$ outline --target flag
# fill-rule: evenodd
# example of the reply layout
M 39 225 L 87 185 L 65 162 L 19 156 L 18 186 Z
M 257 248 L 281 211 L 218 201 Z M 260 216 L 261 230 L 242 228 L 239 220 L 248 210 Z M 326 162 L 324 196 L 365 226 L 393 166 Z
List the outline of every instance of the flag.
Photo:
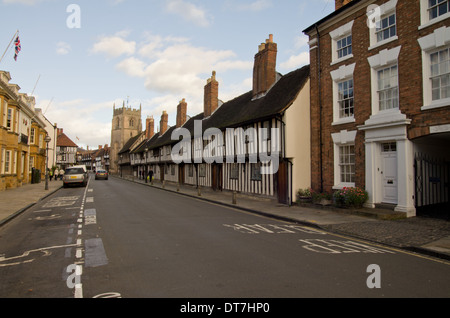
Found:
M 18 35 L 14 43 L 15 45 L 15 53 L 14 58 L 16 62 L 17 60 L 18 55 L 21 50 L 21 45 L 20 40 Z

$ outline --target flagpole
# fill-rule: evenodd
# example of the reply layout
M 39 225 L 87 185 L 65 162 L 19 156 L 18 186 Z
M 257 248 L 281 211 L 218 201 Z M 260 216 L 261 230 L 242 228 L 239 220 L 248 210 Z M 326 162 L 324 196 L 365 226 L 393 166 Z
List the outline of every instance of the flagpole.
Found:
M 0 63 L 1 63 L 3 59 L 11 45 L 14 40 L 15 39 L 19 32 L 19 30 L 17 30 L 14 35 L 12 39 L 7 47 L 5 51 L 0 59 Z

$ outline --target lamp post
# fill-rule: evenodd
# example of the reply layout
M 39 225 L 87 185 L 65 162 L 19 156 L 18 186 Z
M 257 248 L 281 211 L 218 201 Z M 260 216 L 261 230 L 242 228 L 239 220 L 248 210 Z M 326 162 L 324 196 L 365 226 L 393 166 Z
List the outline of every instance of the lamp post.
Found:
M 49 147 L 49 143 L 51 140 L 50 136 L 47 134 L 44 140 L 46 143 L 46 166 L 45 183 L 45 190 L 49 190 L 48 183 L 49 176 L 48 173 L 48 159 Z
M 144 154 L 145 161 L 144 162 L 144 173 L 145 183 L 149 182 L 147 180 L 148 172 L 147 159 L 148 147 L 145 147 Z

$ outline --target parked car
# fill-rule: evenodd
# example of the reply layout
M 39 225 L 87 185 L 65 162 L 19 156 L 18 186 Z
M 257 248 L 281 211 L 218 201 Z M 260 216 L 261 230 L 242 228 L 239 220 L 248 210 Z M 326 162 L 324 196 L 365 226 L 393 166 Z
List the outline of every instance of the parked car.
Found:
M 89 178 L 87 170 L 85 166 L 74 166 L 66 169 L 63 178 L 63 183 L 64 187 L 66 187 L 70 185 L 81 185 L 85 187 L 87 185 L 88 179 Z
M 107 171 L 102 169 L 98 169 L 95 174 L 95 180 L 104 179 L 104 180 L 108 180 L 108 173 Z

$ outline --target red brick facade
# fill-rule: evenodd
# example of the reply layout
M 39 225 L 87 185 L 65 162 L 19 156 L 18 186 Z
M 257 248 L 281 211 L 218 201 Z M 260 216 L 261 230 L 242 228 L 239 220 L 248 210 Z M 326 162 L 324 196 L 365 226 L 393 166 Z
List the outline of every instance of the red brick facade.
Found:
M 210 79 L 208 79 L 207 83 L 204 88 L 204 116 L 207 117 L 211 116 L 211 115 L 218 107 L 219 101 L 218 97 L 219 91 L 219 84 L 217 80 L 216 79 L 216 73 L 214 70 Z
M 344 130 L 356 131 L 355 148 L 355 186 L 364 188 L 366 181 L 366 162 L 365 131 L 361 128 L 372 115 L 373 82 L 371 65 L 367 59 L 380 53 L 399 48 L 400 52 L 397 59 L 398 75 L 398 90 L 399 110 L 410 122 L 407 126 L 407 138 L 413 142 L 417 138 L 430 135 L 430 126 L 438 126 L 450 123 L 450 109 L 448 105 L 429 109 L 421 109 L 424 105 L 424 83 L 423 64 L 424 54 L 418 39 L 434 33 L 436 29 L 443 29 L 450 24 L 450 19 L 445 15 L 441 21 L 424 25 L 421 15 L 421 1 L 398 0 L 395 7 L 397 38 L 375 45 L 371 41 L 368 23 L 367 9 L 369 5 L 381 6 L 389 1 L 352 1 L 342 7 L 341 0 L 336 0 L 336 11 L 324 19 L 304 31 L 310 38 L 311 85 L 312 167 L 312 189 L 332 192 L 335 176 L 335 161 L 332 134 L 338 133 Z M 333 80 L 330 72 L 337 71 L 342 66 L 354 65 L 353 79 L 354 87 L 354 122 L 333 124 Z M 351 31 L 352 39 L 352 56 L 336 62 L 332 57 L 333 47 L 332 32 L 353 21 Z M 320 36 L 320 42 L 317 42 L 317 30 Z M 448 35 L 450 28 L 443 31 Z M 448 47 L 450 43 L 443 43 Z

